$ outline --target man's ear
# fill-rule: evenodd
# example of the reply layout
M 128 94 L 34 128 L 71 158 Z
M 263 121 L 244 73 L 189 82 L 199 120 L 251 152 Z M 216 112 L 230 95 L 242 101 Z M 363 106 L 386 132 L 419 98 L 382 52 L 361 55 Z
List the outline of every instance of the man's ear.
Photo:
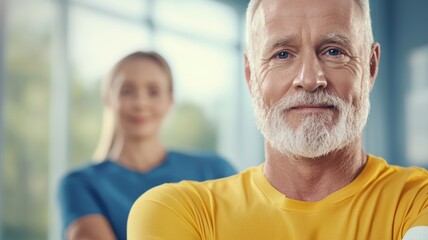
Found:
M 248 87 L 251 95 L 252 95 L 252 87 L 251 74 L 251 70 L 248 58 L 248 54 L 246 51 L 244 54 L 245 70 L 245 76 L 247 84 Z
M 381 53 L 380 44 L 376 42 L 372 44 L 372 47 L 370 59 L 370 81 L 371 87 L 370 85 L 370 90 L 373 88 L 375 81 L 376 78 L 378 73 L 380 60 L 380 55 Z

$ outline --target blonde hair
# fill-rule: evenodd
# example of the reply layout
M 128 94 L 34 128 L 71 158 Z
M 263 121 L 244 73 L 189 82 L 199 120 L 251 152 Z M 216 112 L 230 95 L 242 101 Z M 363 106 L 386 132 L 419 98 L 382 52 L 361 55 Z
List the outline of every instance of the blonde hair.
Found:
M 157 53 L 152 51 L 148 52 L 141 51 L 137 51 L 130 54 L 126 56 L 119 61 L 115 65 L 108 76 L 103 82 L 101 91 L 102 93 L 102 98 L 105 106 L 104 108 L 102 125 L 101 132 L 97 147 L 93 155 L 93 159 L 97 161 L 101 161 L 106 159 L 109 157 L 116 157 L 114 146 L 114 142 L 118 141 L 117 130 L 117 125 L 113 109 L 109 107 L 107 101 L 116 77 L 123 65 L 132 60 L 140 59 L 143 60 L 150 60 L 156 63 L 163 69 L 167 76 L 169 83 L 169 90 L 172 95 L 173 93 L 173 81 L 172 72 L 168 63 L 161 55 Z

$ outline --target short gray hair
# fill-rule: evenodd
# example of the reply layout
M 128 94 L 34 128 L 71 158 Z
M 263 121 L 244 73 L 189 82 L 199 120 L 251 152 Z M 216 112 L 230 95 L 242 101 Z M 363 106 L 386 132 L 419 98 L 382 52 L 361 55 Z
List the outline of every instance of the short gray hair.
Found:
M 252 43 L 251 38 L 251 32 L 253 21 L 254 16 L 256 12 L 262 1 L 263 0 L 250 0 L 250 1 L 247 8 L 246 17 L 246 50 L 247 52 L 249 48 Z M 371 23 L 369 0 L 355 0 L 361 8 L 362 9 L 365 20 L 364 19 L 366 32 L 365 35 L 365 40 L 368 45 L 369 48 L 374 41 L 374 40 Z

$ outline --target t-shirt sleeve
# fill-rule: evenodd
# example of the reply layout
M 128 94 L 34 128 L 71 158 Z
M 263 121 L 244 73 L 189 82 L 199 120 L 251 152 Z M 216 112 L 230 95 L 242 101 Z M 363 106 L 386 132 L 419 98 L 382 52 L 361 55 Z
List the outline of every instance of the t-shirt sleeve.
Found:
M 426 207 L 416 218 L 416 219 L 412 225 L 411 227 L 420 226 L 427 226 L 428 228 L 428 207 Z
M 151 240 L 155 240 L 183 239 L 190 240 L 205 239 L 213 234 L 212 227 L 210 219 L 211 209 L 203 204 L 201 200 L 204 197 L 198 196 L 193 197 L 186 192 L 176 188 L 176 184 L 165 184 L 151 189 L 144 194 L 136 201 L 132 207 L 128 217 L 127 230 L 127 240 L 138 240 L 142 239 Z
M 97 199 L 95 192 L 88 180 L 78 173 L 72 173 L 64 177 L 60 183 L 59 190 L 59 204 L 61 212 L 61 216 L 63 225 L 63 230 L 66 230 L 69 225 L 76 220 L 86 215 L 95 214 L 101 214 L 101 212 Z
M 425 208 L 416 218 L 416 219 L 408 230 L 405 234 L 403 238 L 403 240 L 417 240 L 428 239 L 428 208 Z
M 413 189 L 417 189 L 417 193 L 411 206 L 408 216 L 408 223 L 405 231 L 404 240 L 409 240 L 428 239 L 428 184 L 426 178 L 421 185 L 424 187 L 418 188 Z

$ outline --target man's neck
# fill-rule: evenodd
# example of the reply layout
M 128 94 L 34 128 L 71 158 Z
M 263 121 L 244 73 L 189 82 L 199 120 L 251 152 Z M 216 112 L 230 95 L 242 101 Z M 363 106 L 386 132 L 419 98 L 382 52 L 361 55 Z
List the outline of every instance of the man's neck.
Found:
M 351 183 L 360 173 L 364 167 L 367 160 L 367 156 L 361 149 L 361 143 L 359 139 L 342 149 L 321 157 L 313 159 L 305 158 L 295 158 L 289 155 L 284 155 L 271 148 L 269 144 L 266 144 L 266 162 L 264 168 L 264 174 L 272 186 L 289 198 L 302 201 L 314 202 L 319 201 Z

